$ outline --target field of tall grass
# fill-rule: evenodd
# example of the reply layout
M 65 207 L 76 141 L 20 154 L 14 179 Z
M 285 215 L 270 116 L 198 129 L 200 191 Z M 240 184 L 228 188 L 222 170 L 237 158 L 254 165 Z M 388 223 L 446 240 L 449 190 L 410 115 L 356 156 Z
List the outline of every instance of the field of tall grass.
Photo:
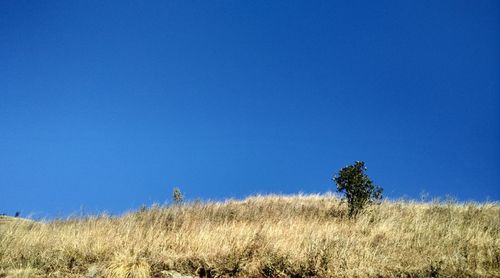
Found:
M 354 220 L 346 217 L 347 207 L 336 196 L 328 195 L 285 196 L 275 195 L 250 197 L 242 201 L 230 200 L 223 202 L 199 202 L 177 205 L 148 207 L 117 217 L 102 215 L 41 222 L 11 221 L 0 226 L 0 277 L 169 277 L 174 272 L 199 277 L 455 277 L 500 277 L 500 205 L 496 203 L 416 202 L 408 201 L 384 201 L 379 205 L 372 205 Z

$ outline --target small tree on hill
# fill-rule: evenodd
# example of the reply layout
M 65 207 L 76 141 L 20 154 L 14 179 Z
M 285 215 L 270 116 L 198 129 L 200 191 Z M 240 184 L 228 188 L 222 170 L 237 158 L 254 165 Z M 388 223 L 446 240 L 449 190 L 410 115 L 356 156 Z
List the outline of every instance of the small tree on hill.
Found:
M 366 169 L 364 161 L 357 161 L 352 165 L 347 166 L 341 169 L 338 174 L 333 179 L 337 186 L 337 192 L 344 193 L 347 200 L 350 218 L 356 217 L 363 209 L 368 204 L 378 202 L 382 197 L 383 189 L 373 184 L 372 180 L 365 174 Z
M 179 188 L 177 188 L 177 187 L 173 189 L 173 197 L 172 195 L 174 203 L 175 204 L 181 204 L 183 200 L 183 196 Z

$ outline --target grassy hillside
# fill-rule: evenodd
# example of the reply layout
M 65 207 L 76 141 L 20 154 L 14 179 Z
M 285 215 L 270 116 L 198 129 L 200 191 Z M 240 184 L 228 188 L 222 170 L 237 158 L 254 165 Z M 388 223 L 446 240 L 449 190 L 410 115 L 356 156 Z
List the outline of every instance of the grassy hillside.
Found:
M 16 217 L 12 217 L 4 215 L 0 215 L 0 229 L 10 229 L 11 226 L 16 223 L 23 222 L 32 222 L 32 220 L 24 218 Z M 2 235 L 1 233 L 0 235 Z
M 228 201 L 221 203 L 198 203 L 166 207 L 157 206 L 117 217 L 100 216 L 42 223 L 19 221 L 1 224 L 0 235 L 0 276 L 21 277 L 153 277 L 169 277 L 169 269 L 195 276 L 288 277 L 500 277 L 500 205 L 494 203 L 474 204 L 394 202 L 385 201 L 379 206 L 373 206 L 355 220 L 346 219 L 346 207 L 335 196 L 259 196 L 240 201 Z

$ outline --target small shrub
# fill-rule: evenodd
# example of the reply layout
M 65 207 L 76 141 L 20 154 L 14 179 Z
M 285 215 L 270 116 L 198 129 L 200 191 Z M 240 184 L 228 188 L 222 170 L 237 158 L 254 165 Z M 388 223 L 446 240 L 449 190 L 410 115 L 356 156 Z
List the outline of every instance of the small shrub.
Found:
M 363 209 L 368 204 L 379 201 L 382 197 L 382 193 L 383 189 L 373 184 L 372 180 L 365 174 L 366 169 L 364 161 L 357 161 L 352 165 L 346 166 L 340 170 L 338 174 L 333 179 L 337 186 L 337 192 L 344 193 L 347 200 L 349 213 L 348 214 L 350 218 L 356 217 Z
M 173 200 L 174 204 L 181 204 L 184 198 L 179 188 L 174 188 L 173 191 Z

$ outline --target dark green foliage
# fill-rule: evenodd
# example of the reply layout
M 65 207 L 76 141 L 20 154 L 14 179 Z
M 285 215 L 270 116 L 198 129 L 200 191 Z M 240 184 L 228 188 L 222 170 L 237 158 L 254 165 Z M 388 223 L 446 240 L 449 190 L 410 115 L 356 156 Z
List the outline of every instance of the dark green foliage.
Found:
M 379 201 L 382 197 L 382 193 L 383 189 L 373 184 L 372 180 L 365 174 L 366 169 L 364 161 L 357 161 L 352 165 L 346 166 L 340 170 L 338 174 L 333 179 L 337 186 L 337 192 L 344 193 L 347 200 L 350 218 L 355 217 L 360 213 L 367 204 L 373 203 Z

